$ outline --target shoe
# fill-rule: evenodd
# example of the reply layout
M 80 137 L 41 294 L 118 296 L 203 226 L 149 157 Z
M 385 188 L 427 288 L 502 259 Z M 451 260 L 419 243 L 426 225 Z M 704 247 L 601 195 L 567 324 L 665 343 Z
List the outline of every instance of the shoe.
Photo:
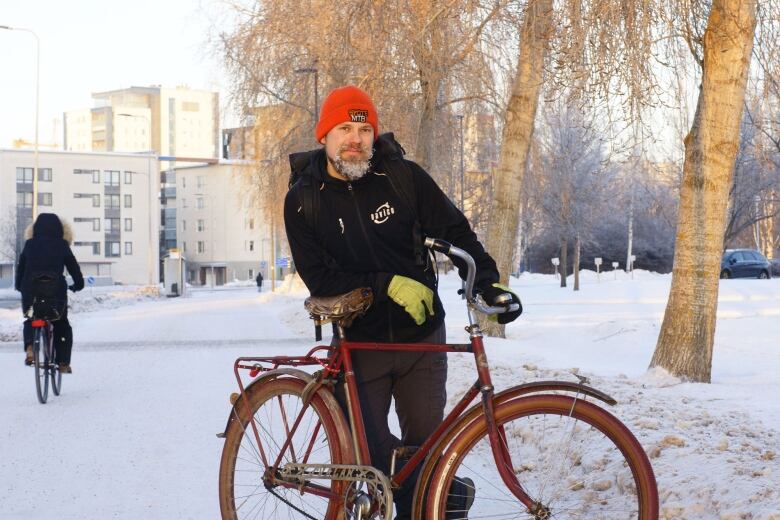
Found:
M 62 373 L 67 374 L 71 374 L 72 370 L 69 364 L 64 363 L 60 363 L 58 366 L 59 371 Z
M 28 366 L 32 366 L 34 359 L 33 350 L 31 345 L 27 345 L 25 349 L 26 356 L 25 361 L 25 365 Z
M 456 476 L 453 480 L 450 486 L 449 495 L 446 504 L 445 520 L 466 520 L 468 517 L 468 512 L 473 504 L 475 497 L 475 486 L 473 480 L 467 477 L 460 478 Z

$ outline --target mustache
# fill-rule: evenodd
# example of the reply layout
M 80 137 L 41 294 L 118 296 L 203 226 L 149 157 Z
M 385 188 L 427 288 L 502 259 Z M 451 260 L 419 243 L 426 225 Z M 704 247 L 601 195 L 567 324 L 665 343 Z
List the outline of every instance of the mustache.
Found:
M 350 151 L 363 152 L 367 152 L 368 148 L 360 144 L 356 145 L 343 145 L 339 148 L 339 152 Z

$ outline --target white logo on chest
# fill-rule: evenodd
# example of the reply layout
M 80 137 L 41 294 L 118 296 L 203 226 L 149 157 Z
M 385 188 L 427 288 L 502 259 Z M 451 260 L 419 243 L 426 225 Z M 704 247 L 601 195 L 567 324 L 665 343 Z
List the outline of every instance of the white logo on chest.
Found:
M 389 202 L 385 202 L 385 203 L 379 206 L 375 212 L 370 215 L 372 221 L 376 224 L 381 224 L 387 221 L 394 212 L 394 208 L 390 206 Z

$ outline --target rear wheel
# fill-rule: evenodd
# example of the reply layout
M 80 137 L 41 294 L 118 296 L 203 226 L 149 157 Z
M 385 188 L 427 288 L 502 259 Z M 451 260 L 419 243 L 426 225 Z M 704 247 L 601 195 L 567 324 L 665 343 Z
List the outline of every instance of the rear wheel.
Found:
M 47 350 L 48 333 L 42 328 L 36 328 L 34 333 L 33 350 L 34 366 L 35 372 L 36 390 L 38 399 L 41 404 L 46 404 L 48 396 L 48 386 L 49 382 L 48 373 L 49 360 L 46 354 Z
M 243 396 L 248 400 L 236 403 L 233 412 L 238 414 L 238 419 L 231 421 L 227 429 L 220 467 L 219 490 L 222 519 L 336 519 L 343 506 L 341 500 L 333 500 L 274 482 L 280 474 L 269 467 L 276 461 L 292 427 L 303 409 L 302 393 L 307 383 L 299 379 L 281 378 L 251 386 Z M 331 394 L 317 393 L 303 412 L 303 416 L 289 446 L 281 457 L 280 467 L 289 462 L 325 464 L 352 463 L 347 426 L 339 408 Z M 346 491 L 345 481 L 323 480 L 308 481 L 342 499 Z M 259 434 L 259 446 L 253 429 L 247 420 L 247 404 L 253 415 Z
M 492 453 L 484 416 L 472 423 L 452 443 L 445 452 L 430 484 L 428 518 L 439 520 L 447 518 L 478 518 L 495 515 L 498 507 L 502 518 L 555 519 L 627 519 L 656 520 L 658 516 L 658 495 L 652 468 L 642 448 L 627 428 L 608 412 L 588 402 L 561 395 L 534 395 L 506 402 L 498 406 L 495 413 L 497 424 L 503 429 L 505 442 L 512 459 L 513 471 L 522 487 L 534 502 L 536 510 L 532 512 L 507 489 L 500 476 Z M 452 494 L 471 479 L 474 488 L 467 493 L 473 503 L 467 511 L 463 510 L 465 500 Z M 456 475 L 462 484 L 451 485 Z

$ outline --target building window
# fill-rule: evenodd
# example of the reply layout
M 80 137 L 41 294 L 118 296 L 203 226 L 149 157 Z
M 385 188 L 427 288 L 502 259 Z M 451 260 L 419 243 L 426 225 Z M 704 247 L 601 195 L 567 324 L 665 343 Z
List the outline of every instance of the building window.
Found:
M 109 186 L 119 186 L 120 182 L 120 171 L 106 170 L 104 172 L 104 185 Z
M 32 208 L 33 204 L 33 195 L 31 192 L 27 193 L 17 192 L 17 207 L 22 208 Z
M 197 176 L 197 180 L 196 178 L 197 184 L 197 188 L 199 189 L 203 189 L 205 185 L 205 176 L 201 175 L 202 176 Z
M 254 241 L 249 241 L 248 244 L 248 249 L 250 252 L 254 251 Z
M 183 252 L 185 252 L 186 254 L 187 249 L 187 245 L 185 240 L 182 244 L 183 246 Z
M 80 242 L 76 241 L 78 242 L 74 242 L 74 246 L 78 246 L 91 247 L 93 256 L 94 255 L 100 255 L 100 242 Z
M 92 206 L 95 207 L 100 207 L 100 196 L 99 194 L 95 194 L 93 195 L 92 196 Z
M 86 223 L 88 222 L 92 224 L 92 231 L 100 231 L 100 218 L 91 218 L 77 217 L 73 219 L 77 223 Z
M 120 233 L 120 218 L 107 218 L 104 220 L 105 232 L 108 233 Z
M 40 192 L 38 194 L 38 204 L 42 206 L 52 206 L 52 193 L 48 193 Z
M 184 177 L 181 178 L 182 182 L 182 188 L 185 189 L 186 187 L 186 178 Z
M 182 220 L 182 230 L 183 232 L 186 231 L 186 220 Z
M 125 194 L 124 197 L 124 207 L 127 208 L 131 208 L 132 206 L 132 195 L 129 194 Z
M 197 209 L 202 209 L 206 206 L 204 206 L 204 201 L 203 197 L 198 197 L 197 200 Z
M 203 241 L 198 241 L 197 244 L 197 252 L 200 253 L 204 253 L 205 251 L 205 242 Z
M 50 168 L 41 168 L 38 172 L 38 180 L 40 181 L 47 182 L 51 182 L 52 180 L 52 169 Z
M 125 222 L 124 229 L 126 231 L 132 231 L 133 226 L 132 223 L 132 219 L 130 218 L 125 218 Z
M 28 168 L 16 167 L 16 182 L 19 184 L 32 184 L 33 180 L 33 168 Z
M 183 198 L 181 199 L 182 207 L 183 208 L 187 208 L 187 205 L 186 200 L 187 199 Z
M 135 172 L 129 171 L 125 171 L 124 174 L 124 184 L 132 184 L 132 180 L 133 174 Z
M 92 182 L 95 184 L 99 184 L 100 182 L 100 174 L 98 170 L 94 170 L 93 172 L 92 170 Z
M 254 228 L 254 220 L 253 218 L 249 218 L 248 221 L 248 228 L 251 230 L 255 229 Z
M 254 270 L 252 269 L 248 269 L 248 279 L 250 279 L 250 280 L 255 278 Z
M 120 241 L 106 241 L 106 257 L 120 257 Z
M 132 242 L 125 242 L 125 255 L 132 255 L 133 253 L 133 251 Z
M 205 222 L 203 219 L 199 219 L 198 221 L 197 219 L 197 231 L 199 232 L 203 232 L 205 229 Z
M 120 196 L 117 194 L 112 194 L 110 195 L 105 195 L 105 204 L 107 209 L 120 209 Z

